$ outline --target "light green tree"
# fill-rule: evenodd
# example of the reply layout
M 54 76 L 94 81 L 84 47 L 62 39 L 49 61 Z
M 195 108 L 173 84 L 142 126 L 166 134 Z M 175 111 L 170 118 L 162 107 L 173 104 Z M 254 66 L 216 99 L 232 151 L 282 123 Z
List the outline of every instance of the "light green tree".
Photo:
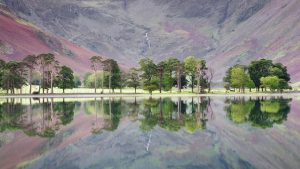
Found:
M 276 89 L 280 89 L 279 88 L 280 79 L 276 76 L 266 76 L 268 77 L 263 77 L 260 79 L 261 83 L 261 86 L 264 88 L 269 88 L 273 93 Z
M 252 87 L 253 85 L 253 81 L 252 83 L 249 75 L 248 75 L 243 67 L 238 65 L 238 66 L 233 67 L 231 70 L 231 84 L 233 87 L 241 89 L 244 94 L 245 92 L 245 88 L 248 87 Z
M 197 63 L 200 61 L 194 56 L 189 56 L 184 59 L 184 68 L 187 75 L 189 76 L 192 90 L 192 94 L 194 92 L 194 88 L 196 75 L 197 69 Z

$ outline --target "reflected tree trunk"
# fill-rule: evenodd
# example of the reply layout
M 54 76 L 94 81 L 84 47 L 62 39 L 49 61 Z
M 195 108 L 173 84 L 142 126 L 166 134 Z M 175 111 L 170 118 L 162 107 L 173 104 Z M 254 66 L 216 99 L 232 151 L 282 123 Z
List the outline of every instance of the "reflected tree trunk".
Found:
M 160 96 L 160 101 L 159 105 L 160 111 L 160 124 L 162 124 L 164 119 L 163 114 L 163 109 L 162 105 L 163 107 L 163 102 L 161 97 Z
M 181 106 L 182 108 L 181 101 L 181 97 L 178 97 L 177 108 L 177 112 L 178 120 L 182 119 L 181 118 Z

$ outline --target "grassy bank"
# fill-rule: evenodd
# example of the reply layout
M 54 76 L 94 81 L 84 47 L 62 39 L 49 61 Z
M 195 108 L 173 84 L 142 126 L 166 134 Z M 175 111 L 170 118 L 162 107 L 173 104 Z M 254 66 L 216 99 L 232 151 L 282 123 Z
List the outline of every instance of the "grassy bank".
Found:
M 45 94 L 41 94 L 38 96 L 43 95 L 101 95 L 101 93 L 102 89 L 97 89 L 97 93 L 95 94 L 93 88 L 82 88 L 66 89 L 64 94 L 63 90 L 58 88 L 54 88 L 54 94 L 51 94 L 51 90 L 48 90 L 48 94 L 45 89 Z M 267 94 L 275 94 L 277 93 L 273 93 L 269 90 L 262 92 L 257 92 L 253 89 L 250 93 L 250 90 L 246 90 L 245 93 L 242 93 L 237 90 L 235 92 L 233 91 L 227 91 L 223 88 L 213 88 L 210 93 L 206 94 L 207 95 L 219 94 L 224 95 L 235 95 L 235 94 L 239 95 L 244 94 L 248 95 Z M 194 93 L 193 94 L 190 88 L 184 89 L 183 88 L 181 93 L 177 93 L 177 88 L 173 88 L 171 92 L 169 91 L 162 91 L 162 93 L 159 93 L 159 91 L 155 91 L 154 90 L 153 95 L 198 95 L 196 89 L 194 89 Z M 108 90 L 110 89 L 104 89 L 104 91 L 103 95 L 133 95 L 135 92 L 133 88 L 124 88 L 121 93 L 120 89 L 116 89 L 113 93 Z M 29 95 L 29 86 L 24 86 L 22 89 L 22 94 L 20 90 L 16 90 L 15 95 Z M 135 95 L 149 95 L 149 92 L 141 89 L 137 89 L 137 94 Z M 295 87 L 293 91 L 286 90 L 283 94 L 297 92 L 299 91 L 299 87 L 296 91 Z M 0 95 L 5 97 L 6 93 L 6 92 L 2 90 L 0 90 Z M 31 91 L 38 91 L 38 86 L 33 86 Z

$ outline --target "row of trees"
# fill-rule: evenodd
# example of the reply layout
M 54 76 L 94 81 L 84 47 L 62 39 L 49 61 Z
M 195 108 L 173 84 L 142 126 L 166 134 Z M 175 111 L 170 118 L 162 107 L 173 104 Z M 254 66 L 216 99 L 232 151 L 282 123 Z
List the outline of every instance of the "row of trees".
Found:
M 182 88 L 187 87 L 191 87 L 193 93 L 196 84 L 199 93 L 203 93 L 206 88 L 210 91 L 211 87 L 211 83 L 214 73 L 214 71 L 206 66 L 206 62 L 197 58 L 193 56 L 186 57 L 183 62 L 175 58 L 170 58 L 155 64 L 154 61 L 148 58 L 141 59 L 139 63 L 140 67 L 131 69 L 126 73 L 121 71 L 118 64 L 115 60 L 111 59 L 104 59 L 99 56 L 94 56 L 90 58 L 91 64 L 91 68 L 94 73 L 87 73 L 84 78 L 84 83 L 85 87 L 94 88 L 94 92 L 96 93 L 98 88 L 102 88 L 101 94 L 103 91 L 104 87 L 111 89 L 114 93 L 114 89 L 118 88 L 122 90 L 125 86 L 134 88 L 136 93 L 137 88 L 141 88 L 151 93 L 156 90 L 163 91 L 172 91 L 172 87 L 176 86 L 180 94 Z
M 72 88 L 75 87 L 74 76 L 72 69 L 66 66 L 60 66 L 54 55 L 50 53 L 46 54 L 41 54 L 36 56 L 34 55 L 30 55 L 26 57 L 21 61 L 10 61 L 6 62 L 0 59 L 0 64 L 1 68 L 0 73 L 0 87 L 8 93 L 14 94 L 16 89 L 20 89 L 22 94 L 22 86 L 29 84 L 29 93 L 32 93 L 33 75 L 35 73 L 39 74 L 39 78 L 37 84 L 39 85 L 39 89 L 35 93 L 45 92 L 49 93 L 49 88 L 53 94 L 53 88 L 58 87 L 64 90 L 68 88 Z
M 224 86 L 227 90 L 234 89 L 238 89 L 244 93 L 246 88 L 249 88 L 251 93 L 251 89 L 255 88 L 257 91 L 269 89 L 272 91 L 276 90 L 281 92 L 285 89 L 292 89 L 288 84 L 290 80 L 290 76 L 287 71 L 287 68 L 280 63 L 273 63 L 271 60 L 262 59 L 253 61 L 248 65 L 236 65 L 231 67 L 227 70 L 226 75 L 223 80 L 226 86 Z
M 161 93 L 163 91 L 168 91 L 172 92 L 173 87 L 176 87 L 179 94 L 183 88 L 190 87 L 193 93 L 196 86 L 197 93 L 211 92 L 211 86 L 214 75 L 214 70 L 207 67 L 206 62 L 193 56 L 188 56 L 182 61 L 175 58 L 169 58 L 156 64 L 154 61 L 148 58 L 144 58 L 139 61 L 139 68 L 133 68 L 126 72 L 122 71 L 116 61 L 112 59 L 105 59 L 100 56 L 93 56 L 90 59 L 92 73 L 87 73 L 84 77 L 84 86 L 90 88 L 94 88 L 94 92 L 97 93 L 97 89 L 102 88 L 101 93 L 104 93 L 104 88 L 108 88 L 110 93 L 120 88 L 121 92 L 123 87 L 130 87 L 134 88 L 136 93 L 137 88 L 141 88 L 151 93 L 157 90 Z M 22 86 L 29 85 L 29 92 L 32 93 L 32 84 L 40 85 L 37 93 L 45 92 L 49 93 L 49 89 L 53 94 L 53 88 L 56 87 L 63 89 L 63 93 L 67 89 L 81 86 L 81 82 L 79 77 L 74 75 L 72 69 L 66 66 L 60 66 L 54 55 L 50 53 L 49 54 L 31 55 L 27 56 L 21 61 L 10 61 L 6 62 L 0 59 L 0 87 L 8 93 L 15 93 L 15 89 L 20 89 L 22 94 Z M 228 69 L 224 78 L 225 86 L 226 90 L 234 89 L 238 89 L 244 93 L 246 88 L 252 89 L 256 88 L 257 91 L 269 88 L 271 91 L 289 89 L 290 76 L 287 72 L 287 68 L 279 63 L 274 64 L 271 60 L 262 59 L 254 61 L 249 65 L 236 65 Z
M 151 93 L 155 90 L 159 90 L 160 92 L 165 91 L 172 91 L 172 89 L 175 85 L 177 88 L 177 92 L 178 90 L 179 94 L 184 87 L 191 87 L 194 93 L 194 88 L 197 84 L 197 93 L 204 93 L 205 89 L 208 89 L 210 93 L 212 79 L 214 75 L 213 69 L 208 68 L 205 61 L 197 58 L 193 56 L 187 56 L 183 62 L 175 58 L 169 58 L 156 64 L 152 60 L 148 58 L 143 59 L 139 61 L 140 67 L 140 72 L 141 84 L 143 89 L 148 91 Z M 134 73 L 136 76 L 137 72 Z

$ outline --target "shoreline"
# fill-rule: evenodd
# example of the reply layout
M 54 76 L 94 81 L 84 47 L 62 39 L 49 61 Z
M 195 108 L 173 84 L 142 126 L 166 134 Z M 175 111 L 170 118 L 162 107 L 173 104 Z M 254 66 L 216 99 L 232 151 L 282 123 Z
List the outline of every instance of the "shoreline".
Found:
M 156 93 L 151 95 L 149 94 L 140 93 L 140 94 L 129 93 L 119 94 L 121 93 L 110 94 L 106 93 L 102 94 L 98 93 L 94 94 L 95 93 L 69 93 L 61 94 L 63 93 L 55 94 L 40 94 L 36 95 L 30 94 L 25 94 L 5 95 L 0 95 L 0 99 L 13 98 L 75 98 L 85 98 L 106 97 L 236 97 L 240 96 L 247 97 L 252 97 L 250 96 L 258 97 L 262 96 L 271 97 L 287 96 L 292 97 L 300 97 L 300 92 L 292 92 L 288 93 L 250 93 L 242 94 L 244 93 L 216 94 L 194 94 L 190 93 L 186 94 L 167 94 L 169 93 L 162 94 Z

